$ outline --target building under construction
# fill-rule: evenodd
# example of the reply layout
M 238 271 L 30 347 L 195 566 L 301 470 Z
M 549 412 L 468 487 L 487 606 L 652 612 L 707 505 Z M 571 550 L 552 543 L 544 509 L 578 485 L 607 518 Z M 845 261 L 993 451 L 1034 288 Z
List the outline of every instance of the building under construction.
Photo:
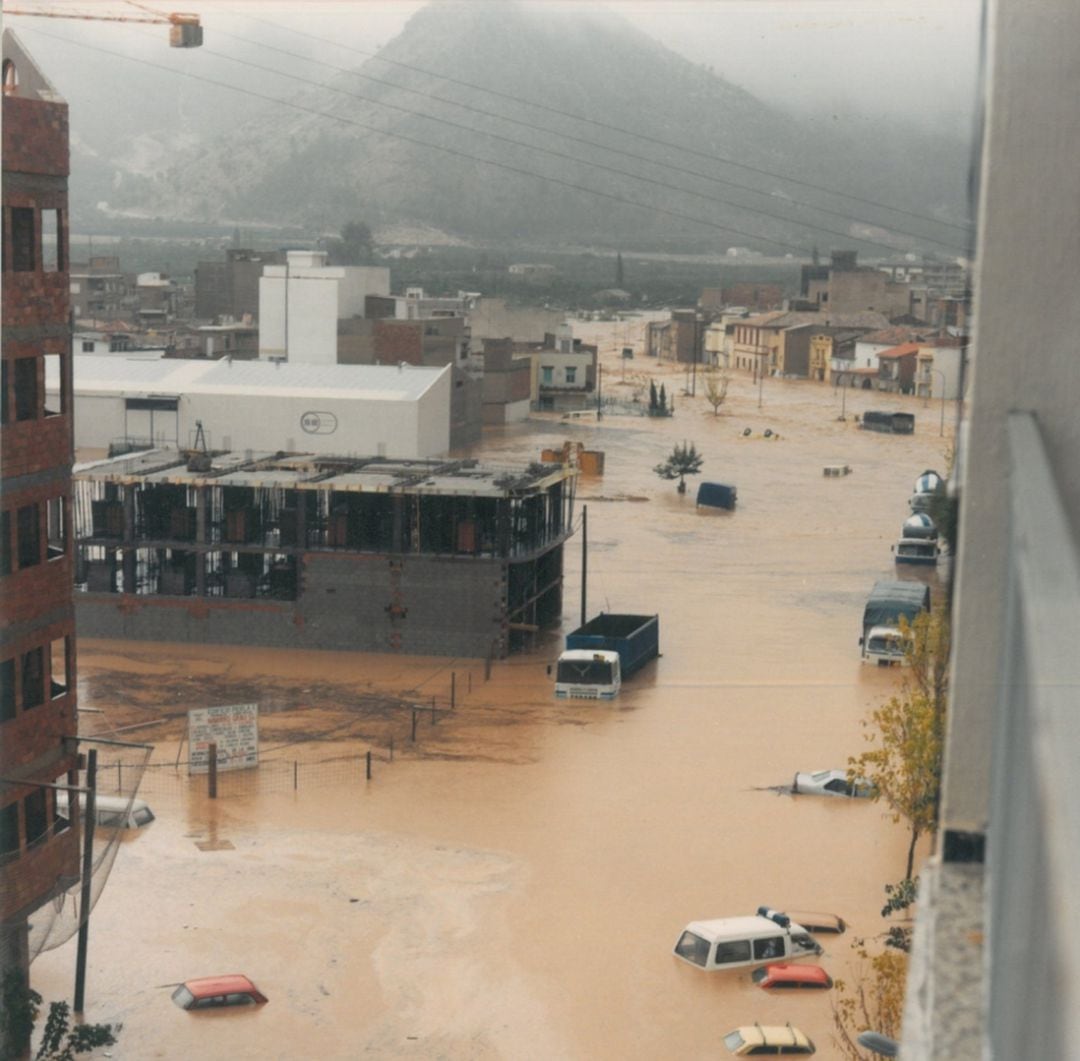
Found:
M 561 621 L 564 543 L 571 532 L 576 469 L 563 465 L 537 464 L 512 469 L 482 466 L 476 461 L 404 461 L 289 454 L 207 453 L 157 449 L 75 467 L 76 613 L 79 636 L 500 658 L 528 644 L 534 632 Z

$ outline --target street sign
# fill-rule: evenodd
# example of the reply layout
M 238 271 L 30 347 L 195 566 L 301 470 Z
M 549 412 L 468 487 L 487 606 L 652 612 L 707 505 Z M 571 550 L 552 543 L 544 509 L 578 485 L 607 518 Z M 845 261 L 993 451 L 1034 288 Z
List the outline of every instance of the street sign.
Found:
M 258 704 L 239 704 L 189 710 L 189 774 L 207 773 L 209 769 L 209 747 L 212 742 L 217 744 L 217 770 L 224 771 L 258 767 Z

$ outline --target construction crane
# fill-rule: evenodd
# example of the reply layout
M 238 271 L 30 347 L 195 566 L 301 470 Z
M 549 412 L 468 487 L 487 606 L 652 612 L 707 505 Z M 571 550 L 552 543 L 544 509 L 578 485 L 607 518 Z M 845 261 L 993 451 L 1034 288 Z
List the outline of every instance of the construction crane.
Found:
M 198 14 L 176 13 L 159 13 L 136 0 L 125 0 L 129 5 L 147 13 L 147 16 L 90 14 L 71 12 L 32 10 L 4 6 L 4 14 L 37 17 L 166 25 L 170 26 L 169 42 L 171 47 L 192 48 L 201 46 L 203 42 L 203 31 Z

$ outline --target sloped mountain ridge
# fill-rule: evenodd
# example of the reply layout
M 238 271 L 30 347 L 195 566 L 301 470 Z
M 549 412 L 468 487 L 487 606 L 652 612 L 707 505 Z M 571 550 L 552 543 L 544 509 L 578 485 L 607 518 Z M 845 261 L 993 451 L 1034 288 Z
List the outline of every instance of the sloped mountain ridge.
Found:
M 574 5 L 553 12 L 518 4 L 432 3 L 415 14 L 399 36 L 357 69 L 383 83 L 340 73 L 324 88 L 306 88 L 291 98 L 296 107 L 269 105 L 262 115 L 194 150 L 186 150 L 161 174 L 126 179 L 115 191 L 114 205 L 195 221 L 294 223 L 332 231 L 354 218 L 375 226 L 412 221 L 488 241 L 603 242 L 628 246 L 754 246 L 773 254 L 843 241 L 800 226 L 801 218 L 837 232 L 855 234 L 841 219 L 820 217 L 785 205 L 783 195 L 837 204 L 815 193 L 700 157 L 719 156 L 928 213 L 957 218 L 963 208 L 961 148 L 897 129 L 865 131 L 854 140 L 821 123 L 796 120 L 655 42 L 612 13 Z M 511 100 L 508 95 L 693 149 L 689 154 Z M 457 107 L 451 101 L 583 138 L 586 145 Z M 671 164 L 743 184 L 773 196 L 769 199 L 671 170 Z M 730 206 L 632 178 L 631 173 L 728 201 Z M 575 190 L 572 184 L 643 204 L 644 209 Z M 443 80 L 436 73 L 503 93 L 500 97 Z M 616 147 L 654 161 L 642 162 L 603 149 Z M 863 205 L 850 211 L 863 218 L 875 212 Z M 557 151 L 570 158 L 546 155 L 529 144 Z M 490 166 L 465 156 L 495 161 L 510 169 Z

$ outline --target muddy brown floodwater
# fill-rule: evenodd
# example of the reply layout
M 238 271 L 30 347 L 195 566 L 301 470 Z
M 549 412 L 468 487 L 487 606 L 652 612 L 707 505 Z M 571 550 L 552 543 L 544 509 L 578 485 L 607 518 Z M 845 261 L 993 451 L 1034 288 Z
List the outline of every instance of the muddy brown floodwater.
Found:
M 480 661 L 80 641 L 80 696 L 88 726 L 125 728 L 120 735 L 156 742 L 154 763 L 176 762 L 184 710 L 198 705 L 260 701 L 264 766 L 257 773 L 223 775 L 220 799 L 167 768 L 148 770 L 141 790 L 159 817 L 124 843 L 91 923 L 87 1018 L 124 1023 L 112 1058 L 709 1058 L 723 1055 L 722 1035 L 739 1024 L 793 1022 L 817 1041 L 820 1057 L 833 1057 L 829 997 L 815 993 L 769 996 L 752 985 L 747 971 L 706 975 L 676 960 L 670 951 L 686 921 L 754 912 L 758 904 L 837 912 L 853 925 L 847 936 L 826 939 L 823 963 L 835 976 L 851 975 L 851 938 L 881 933 L 882 886 L 902 876 L 907 836 L 877 804 L 777 794 L 797 770 L 839 767 L 865 746 L 861 719 L 897 686 L 897 672 L 860 667 L 857 647 L 862 605 L 874 579 L 894 575 L 891 551 L 915 476 L 945 463 L 937 406 L 850 391 L 846 423 L 837 420 L 841 400 L 828 385 L 768 379 L 762 390 L 738 376 L 718 417 L 699 395 L 683 396 L 685 373 L 637 358 L 624 372 L 613 353 L 632 338 L 633 325 L 587 324 L 602 346 L 606 394 L 646 389 L 650 373 L 676 399 L 673 419 L 607 416 L 600 423 L 543 419 L 487 433 L 478 455 L 526 460 L 569 437 L 606 452 L 606 475 L 580 481 L 577 499 L 589 505 L 589 609 L 660 613 L 662 658 L 630 682 L 615 703 L 555 702 L 546 666 L 559 650 L 560 632 L 485 673 Z M 264 1008 L 192 1015 L 169 1003 L 170 985 L 188 977 L 234 971 L 250 974 L 271 1000 Z M 651 471 L 684 438 L 705 454 L 704 476 L 738 484 L 736 513 L 696 511 L 693 480 L 685 497 Z M 46 999 L 71 997 L 74 944 L 38 957 L 32 979 Z M 872 406 L 915 411 L 917 434 L 898 438 L 858 430 L 850 416 Z M 580 537 L 568 544 L 564 630 L 579 617 Z M 447 695 L 452 671 L 460 694 L 455 712 L 420 717 L 414 745 L 409 705 Z M 850 463 L 850 477 L 824 478 L 824 464 Z M 359 756 L 374 751 L 373 778 L 366 782 Z

